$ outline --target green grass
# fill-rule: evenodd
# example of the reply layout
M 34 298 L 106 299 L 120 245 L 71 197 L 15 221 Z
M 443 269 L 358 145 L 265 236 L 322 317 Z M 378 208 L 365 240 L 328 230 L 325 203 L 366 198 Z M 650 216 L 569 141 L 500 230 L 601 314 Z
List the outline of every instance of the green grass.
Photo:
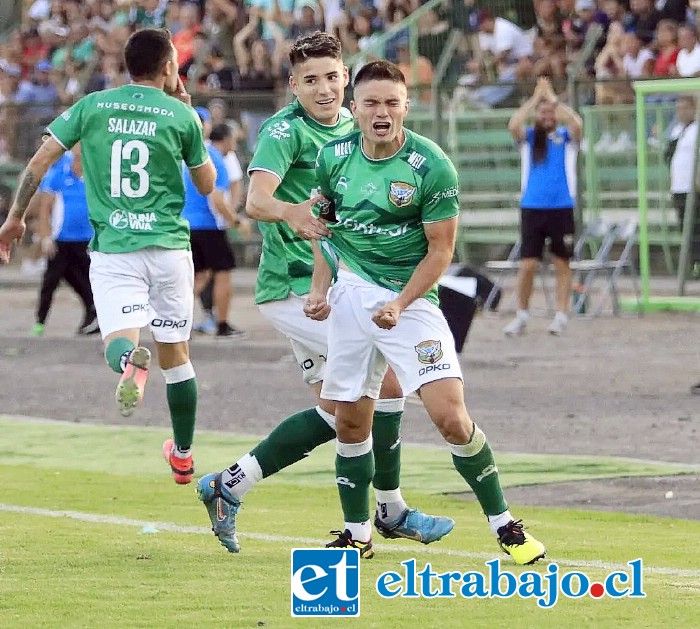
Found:
M 699 522 L 620 514 L 516 507 L 533 534 L 546 541 L 552 560 L 577 565 L 592 578 L 603 578 L 611 569 L 591 568 L 585 562 L 624 563 L 639 556 L 645 560 L 645 600 L 561 600 L 553 610 L 540 610 L 533 600 L 398 599 L 383 601 L 374 593 L 374 582 L 381 572 L 400 569 L 400 562 L 415 556 L 420 567 L 429 560 L 436 572 L 486 570 L 483 561 L 501 556 L 475 503 L 440 493 L 464 487 L 452 481 L 448 455 L 433 448 L 405 448 L 404 488 L 410 502 L 429 512 L 450 514 L 458 523 L 452 535 L 429 548 L 408 542 L 380 544 L 376 559 L 362 564 L 362 617 L 354 621 L 291 619 L 289 612 L 289 550 L 303 544 L 283 537 L 323 539 L 327 531 L 340 525 L 338 499 L 333 483 L 331 449 L 318 453 L 302 464 L 261 484 L 248 498 L 239 518 L 243 553 L 228 555 L 206 531 L 208 520 L 191 487 L 175 487 L 157 451 L 166 431 L 62 424 L 39 424 L 0 419 L 4 450 L 0 472 L 0 504 L 94 514 L 195 527 L 194 533 L 164 532 L 142 535 L 140 525 L 93 523 L 66 518 L 0 511 L 0 628 L 48 627 L 150 628 L 171 627 L 334 627 L 343 622 L 362 628 L 449 627 L 695 627 L 700 616 L 700 554 L 694 541 L 700 537 Z M 611 459 L 521 456 L 503 456 L 499 463 L 509 484 L 555 478 L 566 479 L 689 471 L 680 467 Z M 231 463 L 254 442 L 219 433 L 198 435 L 197 456 L 201 473 Z M 544 573 L 546 563 L 534 568 Z

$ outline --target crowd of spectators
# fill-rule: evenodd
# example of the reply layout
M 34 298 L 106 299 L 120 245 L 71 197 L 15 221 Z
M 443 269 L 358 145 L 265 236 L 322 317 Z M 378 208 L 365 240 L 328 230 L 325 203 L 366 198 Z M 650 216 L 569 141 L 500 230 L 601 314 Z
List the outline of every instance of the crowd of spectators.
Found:
M 254 121 L 271 112 L 283 101 L 287 74 L 286 55 L 290 43 L 300 35 L 322 28 L 336 33 L 342 41 L 345 53 L 358 59 L 355 69 L 376 55 L 398 62 L 411 85 L 423 89 L 413 98 L 417 105 L 430 104 L 434 69 L 452 31 L 462 34 L 448 74 L 460 87 L 455 92 L 473 106 L 488 107 L 516 104 L 519 93 L 512 84 L 549 75 L 555 86 L 565 81 L 568 67 L 577 60 L 591 25 L 598 24 L 602 32 L 593 56 L 581 68 L 581 78 L 599 79 L 595 101 L 604 104 L 630 102 L 631 92 L 623 81 L 643 77 L 695 76 L 700 74 L 700 49 L 695 28 L 694 0 L 561 0 L 524 0 L 534 18 L 533 28 L 521 28 L 511 13 L 508 20 L 472 0 L 447 0 L 417 19 L 417 56 L 410 56 L 408 29 L 399 29 L 378 47 L 379 36 L 421 7 L 422 0 L 24 0 L 21 25 L 0 47 L 0 163 L 32 151 L 37 130 L 63 106 L 67 106 L 85 93 L 117 86 L 128 81 L 120 53 L 129 34 L 140 27 L 166 27 L 171 31 L 179 56 L 182 77 L 191 91 L 203 97 L 223 96 L 226 92 L 257 94 L 265 101 L 249 118 Z M 18 124 L 18 109 L 1 105 L 24 104 L 22 124 Z

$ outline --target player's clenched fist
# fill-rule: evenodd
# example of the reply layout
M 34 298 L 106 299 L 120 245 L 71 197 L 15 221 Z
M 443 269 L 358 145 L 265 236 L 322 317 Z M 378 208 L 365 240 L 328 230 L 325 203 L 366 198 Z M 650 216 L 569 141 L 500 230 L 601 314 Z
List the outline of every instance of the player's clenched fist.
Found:
M 393 301 L 388 303 L 372 315 L 372 321 L 380 328 L 389 330 L 396 326 L 397 323 L 403 309 L 397 301 Z
M 306 316 L 314 320 L 321 321 L 326 319 L 329 315 L 331 311 L 331 307 L 328 303 L 325 295 L 315 295 L 310 293 L 307 298 L 304 305 L 304 312 Z

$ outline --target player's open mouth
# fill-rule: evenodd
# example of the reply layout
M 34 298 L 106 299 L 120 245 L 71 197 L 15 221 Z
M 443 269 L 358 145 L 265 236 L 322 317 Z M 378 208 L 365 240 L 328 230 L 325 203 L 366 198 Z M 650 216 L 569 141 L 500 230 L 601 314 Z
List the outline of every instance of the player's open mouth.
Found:
M 380 136 L 384 136 L 388 134 L 391 127 L 391 122 L 376 122 L 372 125 L 374 131 L 376 135 Z
M 316 101 L 316 105 L 317 104 L 321 106 L 327 106 L 333 104 L 336 100 L 332 98 L 328 99 L 322 100 Z

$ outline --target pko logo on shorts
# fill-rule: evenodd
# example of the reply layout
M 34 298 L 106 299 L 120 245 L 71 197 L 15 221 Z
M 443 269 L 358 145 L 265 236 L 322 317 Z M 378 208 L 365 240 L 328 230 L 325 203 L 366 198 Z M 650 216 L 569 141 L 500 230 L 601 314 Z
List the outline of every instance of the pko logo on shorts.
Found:
M 296 617 L 317 617 L 340 616 L 355 617 L 360 615 L 360 557 L 358 549 L 292 549 L 291 554 L 291 616 Z
M 540 608 L 553 608 L 560 598 L 577 599 L 588 597 L 595 599 L 645 598 L 647 594 L 643 590 L 643 559 L 626 562 L 630 570 L 616 570 L 599 579 L 593 579 L 581 570 L 560 571 L 559 564 L 549 563 L 544 571 L 511 571 L 501 568 L 500 558 L 486 562 L 487 572 L 476 571 L 436 573 L 429 562 L 422 569 L 418 568 L 415 558 L 402 562 L 403 573 L 390 571 L 380 575 L 376 582 L 376 590 L 381 598 L 441 598 L 490 599 L 519 597 L 525 599 L 533 599 Z

